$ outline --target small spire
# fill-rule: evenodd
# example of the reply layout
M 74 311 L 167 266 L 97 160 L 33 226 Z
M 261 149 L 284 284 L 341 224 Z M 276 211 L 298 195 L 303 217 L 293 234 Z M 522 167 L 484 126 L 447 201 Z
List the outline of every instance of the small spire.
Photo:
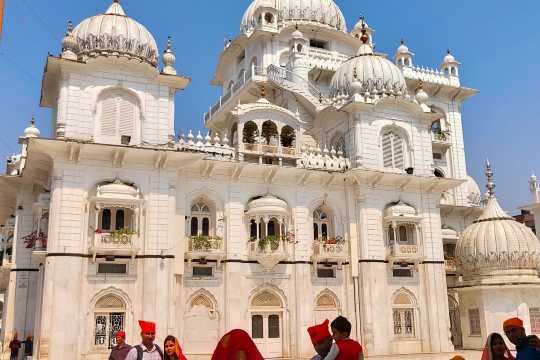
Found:
M 486 195 L 490 197 L 494 197 L 495 195 L 495 188 L 496 186 L 494 182 L 494 175 L 491 164 L 490 163 L 488 158 L 486 161 L 486 170 L 485 174 L 487 179 L 486 189 L 488 190 Z
M 401 38 L 400 43 L 402 45 L 406 44 L 405 43 L 405 42 L 404 38 Z
M 68 35 L 72 33 L 74 28 L 73 25 L 72 21 L 70 19 L 67 24 L 67 31 L 66 35 Z

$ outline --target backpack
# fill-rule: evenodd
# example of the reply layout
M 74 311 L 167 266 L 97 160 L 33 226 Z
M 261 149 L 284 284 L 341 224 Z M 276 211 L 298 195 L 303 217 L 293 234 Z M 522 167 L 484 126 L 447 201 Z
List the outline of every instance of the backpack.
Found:
M 140 345 L 136 345 L 135 347 L 137 351 L 137 360 L 143 360 L 143 350 L 141 346 Z M 156 344 L 154 344 L 162 360 L 164 357 L 163 352 L 160 347 Z

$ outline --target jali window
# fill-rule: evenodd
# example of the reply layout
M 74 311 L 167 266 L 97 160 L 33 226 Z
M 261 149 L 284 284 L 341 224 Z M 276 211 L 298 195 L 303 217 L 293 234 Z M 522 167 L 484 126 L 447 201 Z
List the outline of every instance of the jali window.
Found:
M 405 148 L 404 150 L 405 145 L 402 137 L 394 132 L 390 131 L 383 134 L 382 139 L 382 151 L 383 165 L 385 168 L 404 169 L 405 167 L 405 156 L 404 158 Z
M 478 308 L 474 309 L 469 309 L 468 314 L 469 312 L 469 319 L 470 335 L 481 335 L 481 334 L 480 313 Z
M 115 333 L 125 329 L 126 314 L 124 301 L 113 295 L 109 295 L 102 298 L 97 302 L 94 315 L 94 346 L 103 349 L 112 349 L 116 344 Z
M 415 301 L 407 294 L 403 292 L 395 296 L 392 311 L 393 315 L 394 338 L 416 338 L 415 322 L 416 312 L 417 310 Z
M 540 334 L 540 308 L 531 308 L 529 309 L 531 328 L 531 333 L 534 334 Z

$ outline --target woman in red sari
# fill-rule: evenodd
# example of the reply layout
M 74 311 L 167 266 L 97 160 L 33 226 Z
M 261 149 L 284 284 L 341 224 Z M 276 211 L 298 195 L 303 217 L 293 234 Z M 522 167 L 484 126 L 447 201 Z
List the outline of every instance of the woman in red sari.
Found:
M 164 342 L 164 360 L 187 360 L 182 351 L 181 347 L 177 338 L 171 335 L 170 335 L 168 336 L 167 336 Z
M 497 333 L 493 333 L 488 337 L 481 360 L 515 360 L 515 357 L 511 353 L 504 341 L 503 337 Z
M 212 360 L 264 360 L 250 336 L 243 330 L 236 329 L 229 332 L 222 337 L 217 346 L 212 357 Z

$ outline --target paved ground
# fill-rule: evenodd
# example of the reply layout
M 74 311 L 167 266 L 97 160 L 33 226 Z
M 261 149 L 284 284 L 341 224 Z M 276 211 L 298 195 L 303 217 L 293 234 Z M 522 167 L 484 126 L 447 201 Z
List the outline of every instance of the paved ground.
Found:
M 451 353 L 445 354 L 422 354 L 404 355 L 382 356 L 377 356 L 367 357 L 367 359 L 378 360 L 417 360 L 415 359 L 424 360 L 447 360 L 451 359 L 454 355 L 459 355 L 463 356 L 467 360 L 480 360 L 482 353 L 479 351 L 472 351 L 462 350 Z M 297 360 L 308 360 L 306 359 L 294 359 Z M 293 360 L 291 359 L 281 359 L 284 360 Z

